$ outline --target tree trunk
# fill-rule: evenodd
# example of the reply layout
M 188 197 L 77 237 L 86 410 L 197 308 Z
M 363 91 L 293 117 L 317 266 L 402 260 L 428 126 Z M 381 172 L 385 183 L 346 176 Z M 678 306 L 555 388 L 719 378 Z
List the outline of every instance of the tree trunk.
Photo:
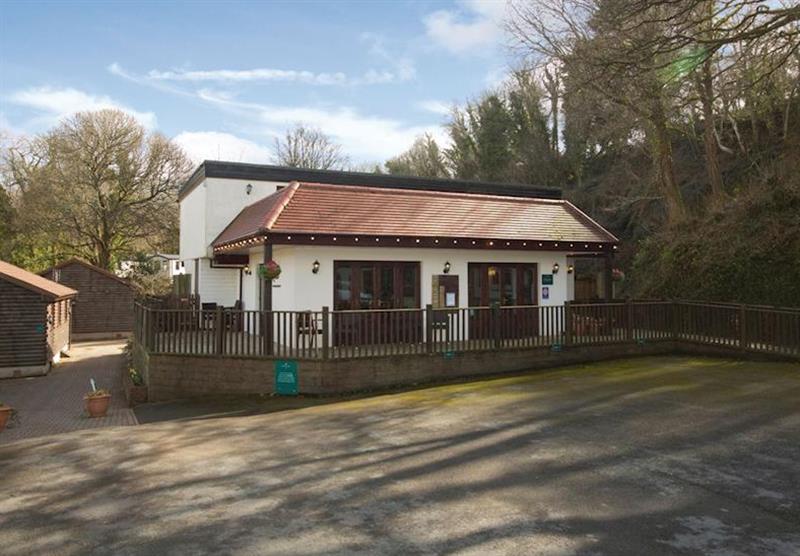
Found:
M 545 81 L 547 91 L 551 105 L 552 122 L 551 133 L 551 150 L 556 158 L 560 157 L 559 144 L 559 117 L 560 87 L 559 76 L 556 69 L 552 73 L 545 68 Z
M 713 87 L 711 59 L 710 57 L 703 63 L 701 75 L 697 76 L 697 84 L 702 106 L 703 118 L 703 139 L 706 162 L 706 169 L 711 189 L 711 203 L 712 207 L 720 206 L 724 198 L 724 186 L 719 163 L 718 147 L 714 131 Z
M 674 171 L 673 153 L 669 131 L 661 99 L 654 99 L 651 109 L 651 123 L 653 130 L 653 157 L 659 186 L 664 197 L 666 206 L 667 220 L 669 224 L 676 224 L 685 219 L 686 211 L 682 196 Z

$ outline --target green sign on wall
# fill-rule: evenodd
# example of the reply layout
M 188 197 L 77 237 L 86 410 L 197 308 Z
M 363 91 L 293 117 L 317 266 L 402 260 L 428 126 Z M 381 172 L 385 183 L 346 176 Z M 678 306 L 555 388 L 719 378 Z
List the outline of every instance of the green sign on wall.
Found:
M 278 395 L 298 395 L 298 378 L 297 361 L 289 360 L 277 360 L 275 363 L 275 390 Z
M 553 285 L 553 274 L 542 274 L 541 279 L 542 277 L 542 285 Z

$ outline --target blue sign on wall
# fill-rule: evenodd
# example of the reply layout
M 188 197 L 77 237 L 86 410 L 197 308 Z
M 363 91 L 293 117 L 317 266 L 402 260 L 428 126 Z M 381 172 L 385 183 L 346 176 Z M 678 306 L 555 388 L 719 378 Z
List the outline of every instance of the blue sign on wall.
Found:
M 277 360 L 275 363 L 275 390 L 278 395 L 298 395 L 298 377 L 297 362 L 292 360 Z

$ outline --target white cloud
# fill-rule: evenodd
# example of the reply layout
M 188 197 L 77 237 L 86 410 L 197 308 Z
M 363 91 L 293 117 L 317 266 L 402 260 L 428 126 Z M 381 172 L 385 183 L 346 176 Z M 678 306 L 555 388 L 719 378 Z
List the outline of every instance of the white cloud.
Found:
M 185 150 L 190 158 L 197 164 L 205 160 L 221 160 L 238 162 L 267 163 L 272 159 L 272 151 L 264 146 L 228 133 L 209 131 L 192 132 L 184 131 L 172 139 Z
M 421 126 L 408 126 L 394 119 L 363 115 L 351 107 L 338 107 L 330 109 L 314 107 L 291 107 L 242 102 L 235 100 L 224 94 L 209 90 L 202 90 L 197 93 L 200 99 L 224 109 L 238 114 L 249 122 L 258 121 L 263 125 L 258 131 L 263 134 L 273 136 L 296 123 L 301 122 L 317 127 L 341 144 L 345 152 L 357 160 L 382 160 L 395 156 L 407 149 L 418 135 L 429 132 L 439 141 L 446 143 L 446 135 L 442 127 L 437 125 Z
M 452 104 L 437 100 L 426 100 L 415 103 L 415 106 L 419 109 L 439 115 L 449 115 L 452 110 Z
M 393 55 L 385 45 L 386 40 L 383 36 L 375 33 L 362 33 L 359 38 L 367 45 L 366 52 L 385 67 L 381 69 L 370 69 L 358 75 L 349 75 L 343 72 L 315 72 L 304 70 L 269 68 L 221 69 L 178 69 L 164 70 L 152 69 L 145 74 L 135 74 L 128 71 L 115 62 L 108 66 L 108 71 L 113 74 L 141 84 L 149 84 L 160 89 L 180 94 L 170 83 L 215 83 L 219 84 L 255 82 L 282 82 L 318 86 L 351 86 L 399 83 L 410 81 L 416 77 L 416 70 L 413 60 L 408 57 Z
M 319 86 L 373 85 L 405 82 L 415 78 L 416 72 L 413 62 L 407 58 L 392 60 L 392 69 L 370 69 L 358 76 L 349 76 L 342 72 L 326 72 L 318 73 L 302 70 L 288 70 L 269 68 L 259 68 L 235 70 L 229 69 L 197 70 L 158 70 L 154 69 L 143 75 L 136 75 L 127 71 L 115 62 L 108 66 L 109 72 L 133 81 L 160 84 L 179 82 L 200 83 L 206 82 L 227 83 L 260 82 L 283 82 Z
M 249 137 L 257 135 L 272 138 L 282 135 L 286 129 L 297 123 L 303 123 L 319 128 L 341 144 L 346 154 L 356 161 L 372 161 L 390 158 L 407 149 L 418 135 L 428 132 L 444 145 L 448 140 L 442 126 L 434 125 L 410 126 L 394 119 L 363 115 L 351 107 L 322 107 L 270 105 L 240 101 L 228 91 L 208 89 L 191 90 L 127 72 L 117 64 L 111 64 L 108 71 L 135 83 L 178 95 L 203 101 L 236 116 Z M 212 158 L 217 158 L 217 151 L 222 152 L 223 142 L 211 137 L 210 147 L 198 146 L 198 152 L 209 152 Z M 235 144 L 232 152 L 238 156 L 242 153 L 259 157 L 258 145 L 254 148 L 246 148 L 242 145 Z M 380 80 L 380 74 L 374 74 L 369 79 Z
M 181 70 L 167 71 L 151 70 L 146 74 L 146 79 L 157 81 L 180 81 L 201 82 L 206 81 L 229 82 L 262 81 L 279 81 L 296 82 L 315 85 L 344 85 L 349 81 L 345 73 L 316 73 L 305 71 L 286 70 L 266 68 L 254 68 L 256 69 L 234 70 L 221 69 L 215 70 Z M 118 64 L 111 64 L 117 71 L 121 70 Z
M 507 6 L 505 2 L 497 0 L 464 0 L 460 3 L 460 9 L 452 10 L 438 10 L 426 16 L 423 20 L 429 38 L 435 43 L 443 47 L 450 52 L 458 54 L 481 50 L 494 45 L 502 37 L 502 22 L 506 15 Z
M 97 96 L 72 88 L 56 88 L 45 86 L 30 88 L 14 92 L 6 98 L 9 102 L 29 108 L 40 113 L 42 122 L 47 125 L 53 125 L 65 117 L 81 111 L 91 111 L 103 109 L 119 109 L 129 114 L 135 118 L 145 127 L 153 130 L 158 122 L 154 113 L 137 111 L 107 96 Z
M 404 56 L 399 56 L 392 54 L 386 46 L 386 40 L 384 36 L 378 33 L 366 32 L 360 35 L 360 40 L 368 45 L 367 51 L 370 55 L 379 60 L 392 66 L 393 70 L 391 73 L 396 81 L 406 81 L 413 80 L 416 76 L 416 69 L 413 60 Z M 368 74 L 375 70 L 370 70 Z

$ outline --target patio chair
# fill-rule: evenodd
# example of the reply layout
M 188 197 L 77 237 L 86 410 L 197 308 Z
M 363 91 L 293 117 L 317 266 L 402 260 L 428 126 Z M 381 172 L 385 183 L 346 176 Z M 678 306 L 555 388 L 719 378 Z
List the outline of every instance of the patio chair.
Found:
M 315 314 L 311 310 L 297 314 L 296 329 L 297 345 L 312 348 L 317 348 L 317 339 L 321 331 L 319 328 Z M 308 336 L 307 343 L 300 343 L 304 336 Z
M 217 308 L 217 303 L 214 302 L 210 303 L 201 303 L 201 328 L 206 329 L 212 329 L 214 326 L 215 315 Z

